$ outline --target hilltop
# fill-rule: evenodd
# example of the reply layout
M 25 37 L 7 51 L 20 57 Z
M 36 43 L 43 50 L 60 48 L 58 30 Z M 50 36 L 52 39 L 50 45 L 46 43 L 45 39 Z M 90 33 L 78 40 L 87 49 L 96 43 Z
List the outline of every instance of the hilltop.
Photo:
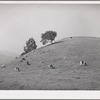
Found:
M 70 38 L 66 38 L 55 42 L 55 43 L 44 46 L 28 53 L 26 57 L 26 55 L 16 58 L 10 62 L 6 64 L 5 63 L 5 68 L 0 68 L 0 89 L 21 89 L 21 90 L 25 89 L 30 90 L 30 89 L 35 90 L 100 90 L 100 38 L 92 37 L 74 37 Z M 80 66 L 79 62 L 83 60 L 87 62 L 87 66 Z M 14 68 L 16 68 L 17 66 L 20 70 L 20 72 L 15 71 Z M 52 64 L 54 68 L 52 68 L 48 65 L 50 65 Z M 27 62 L 28 60 L 29 64 L 28 66 Z

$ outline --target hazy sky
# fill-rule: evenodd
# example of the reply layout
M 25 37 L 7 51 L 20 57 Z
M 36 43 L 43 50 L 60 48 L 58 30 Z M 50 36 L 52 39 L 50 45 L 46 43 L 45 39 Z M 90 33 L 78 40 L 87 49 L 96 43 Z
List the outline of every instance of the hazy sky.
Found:
M 11 52 L 19 53 L 19 54 L 23 51 L 23 47 L 25 46 L 26 39 L 27 40 L 31 37 L 32 37 L 36 40 L 38 47 L 42 45 L 40 41 L 41 39 L 41 34 L 45 32 L 45 31 L 52 30 L 57 32 L 58 34 L 56 40 L 71 36 L 95 36 L 100 37 L 100 5 L 91 5 L 85 4 L 87 5 L 65 4 L 23 4 L 11 4 L 13 5 L 8 4 L 2 5 L 4 4 L 0 4 L 0 50 L 13 51 Z

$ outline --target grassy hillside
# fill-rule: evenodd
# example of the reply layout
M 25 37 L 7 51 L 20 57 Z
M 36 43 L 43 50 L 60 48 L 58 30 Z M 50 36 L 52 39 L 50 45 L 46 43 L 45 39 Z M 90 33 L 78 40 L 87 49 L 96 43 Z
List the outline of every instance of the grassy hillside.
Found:
M 100 38 L 88 37 L 72 37 L 74 38 L 69 38 L 63 39 L 54 43 L 50 45 L 50 44 L 46 46 L 42 47 L 27 54 L 27 56 L 23 56 L 13 60 L 4 66 L 7 66 L 4 68 L 0 68 L 0 89 L 22 89 L 48 90 L 48 89 L 51 90 L 99 90 L 100 88 Z M 87 66 L 80 66 L 79 63 L 80 60 L 83 60 L 87 62 Z M 15 71 L 14 68 L 17 67 L 20 69 L 20 72 Z M 51 68 L 49 65 L 52 64 L 54 68 Z M 27 60 L 30 64 L 30 65 L 27 64 Z M 25 58 L 25 60 L 22 60 L 22 58 Z

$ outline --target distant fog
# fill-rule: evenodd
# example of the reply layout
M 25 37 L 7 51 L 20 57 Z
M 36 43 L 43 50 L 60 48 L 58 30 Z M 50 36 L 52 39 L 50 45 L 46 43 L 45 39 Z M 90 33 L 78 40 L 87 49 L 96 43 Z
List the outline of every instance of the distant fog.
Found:
M 40 42 L 41 38 L 41 34 L 45 32 L 45 31 L 52 30 L 57 32 L 58 34 L 57 38 L 55 39 L 58 40 L 66 37 L 73 36 L 91 36 L 100 37 L 100 6 L 99 4 L 95 5 L 91 5 L 85 4 L 87 5 L 79 4 L 56 4 L 17 4 L 13 5 L 7 4 L 0 4 L 0 50 L 3 50 L 18 53 L 20 54 L 23 50 L 23 48 L 25 45 L 26 40 L 27 40 L 31 37 L 33 37 L 35 39 L 38 46 L 39 47 L 43 45 Z

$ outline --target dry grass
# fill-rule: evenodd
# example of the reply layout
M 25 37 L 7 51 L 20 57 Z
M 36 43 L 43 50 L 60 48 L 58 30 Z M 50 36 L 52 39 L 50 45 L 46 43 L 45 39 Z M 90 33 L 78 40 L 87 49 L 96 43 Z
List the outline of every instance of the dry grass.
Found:
M 0 89 L 3 90 L 9 90 L 7 89 L 14 90 L 12 89 L 17 90 L 100 90 L 100 38 L 80 37 L 74 37 L 72 38 L 67 38 L 57 42 L 51 45 L 46 46 L 38 49 L 33 52 L 28 53 L 26 58 L 22 62 L 18 61 L 21 60 L 24 56 L 14 60 L 6 64 L 6 68 L 0 68 Z M 80 66 L 79 63 L 80 60 L 83 60 L 87 62 L 87 66 Z M 19 72 L 15 71 L 14 69 L 15 67 L 19 67 L 21 71 Z M 47 66 L 51 64 L 55 67 L 55 70 Z M 30 65 L 27 65 L 27 61 L 29 61 Z

